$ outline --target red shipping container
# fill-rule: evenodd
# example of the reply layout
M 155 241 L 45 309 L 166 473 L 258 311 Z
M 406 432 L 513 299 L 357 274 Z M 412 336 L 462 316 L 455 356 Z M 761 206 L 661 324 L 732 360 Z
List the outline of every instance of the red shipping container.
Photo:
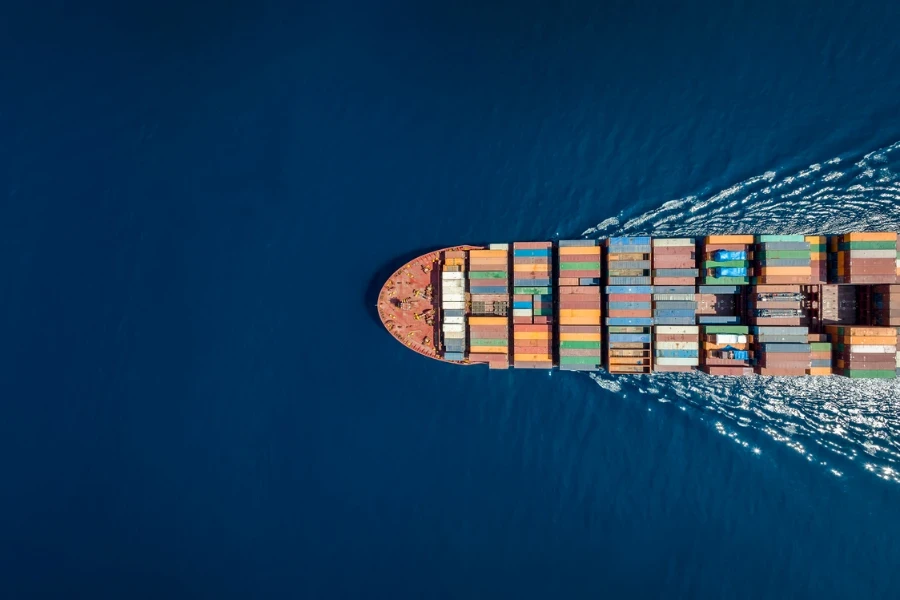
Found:
M 671 277 L 654 277 L 652 280 L 654 285 L 676 285 L 680 286 L 689 285 L 696 285 L 696 277 L 679 278 Z
M 517 325 L 522 324 L 529 324 L 533 323 L 533 317 L 525 316 L 513 316 L 513 323 Z
M 600 296 L 600 290 L 599 286 L 569 286 L 571 287 L 559 288 L 560 296 L 567 295 Z
M 535 316 L 531 319 L 533 319 L 533 323 L 538 324 L 548 324 L 552 323 L 552 318 L 548 316 Z

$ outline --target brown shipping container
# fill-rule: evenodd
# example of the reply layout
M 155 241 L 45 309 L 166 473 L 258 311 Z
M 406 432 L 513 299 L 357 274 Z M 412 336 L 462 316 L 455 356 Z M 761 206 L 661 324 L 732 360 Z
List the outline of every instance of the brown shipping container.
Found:
M 582 301 L 560 300 L 559 305 L 559 309 L 602 309 L 599 299 L 592 301 Z
M 560 296 L 567 295 L 600 296 L 600 286 L 582 286 L 576 287 L 572 286 L 572 287 L 559 288 Z
M 653 268 L 655 269 L 668 268 L 666 269 L 675 268 L 696 268 L 696 260 L 690 258 L 654 257 L 653 262 Z
M 604 328 L 600 326 L 560 326 L 559 329 L 560 333 L 603 333 Z
M 696 278 L 692 277 L 683 278 L 663 277 L 653 277 L 653 285 L 676 285 L 680 286 L 689 285 L 694 285 L 696 282 Z
M 798 293 L 802 290 L 800 285 L 758 285 L 751 288 L 758 293 Z
M 547 316 L 534 316 L 533 319 L 533 323 L 538 324 L 549 324 L 553 322 L 551 317 Z
M 614 349 L 623 350 L 632 349 L 643 349 L 648 345 L 638 342 L 612 342 L 608 345 L 611 350 Z M 647 351 L 649 352 L 649 348 Z
M 545 362 L 523 361 L 515 361 L 514 368 L 523 369 L 531 368 L 532 369 L 548 369 L 552 368 L 552 363 L 549 359 Z
M 611 263 L 622 261 L 634 261 L 647 260 L 647 257 L 651 255 L 648 253 L 627 253 L 617 254 L 611 253 L 607 255 L 607 261 Z
M 533 317 L 525 316 L 513 316 L 513 323 L 518 325 L 519 324 L 529 324 L 533 323 Z
M 518 332 L 551 332 L 553 329 L 544 325 L 534 325 L 532 326 L 526 326 L 514 328 Z
M 559 286 L 578 286 L 580 282 L 579 283 L 579 278 L 575 277 L 560 277 L 556 280 Z
M 751 367 L 727 366 L 709 366 L 702 369 L 711 375 L 722 376 L 740 376 L 753 374 L 753 370 Z
M 736 366 L 743 365 L 747 364 L 747 361 L 738 360 L 732 359 L 726 359 L 706 356 L 704 362 L 704 363 L 709 365 L 726 366 Z
M 569 263 L 581 262 L 594 263 L 600 262 L 598 255 L 566 255 L 559 257 L 558 262 Z
M 516 257 L 513 259 L 513 263 L 519 265 L 548 265 L 550 262 L 547 257 Z
M 585 278 L 598 278 L 600 271 L 596 270 L 564 270 L 565 274 L 570 277 Z
M 655 246 L 653 249 L 653 256 L 680 256 L 685 255 L 690 256 L 691 253 L 697 253 L 696 246 Z
M 552 247 L 552 242 L 544 241 L 540 241 L 536 242 L 513 242 L 513 249 L 546 249 Z

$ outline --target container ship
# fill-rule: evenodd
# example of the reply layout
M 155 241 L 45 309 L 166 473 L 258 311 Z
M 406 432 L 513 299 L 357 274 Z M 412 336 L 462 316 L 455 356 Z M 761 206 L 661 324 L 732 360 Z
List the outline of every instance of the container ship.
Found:
M 824 236 L 796 235 L 713 235 L 702 238 L 612 237 L 607 239 L 504 243 L 438 249 L 402 265 L 383 285 L 376 303 L 381 320 L 388 332 L 405 346 L 429 358 L 460 365 L 486 365 L 492 369 L 552 369 L 630 374 L 701 371 L 711 375 L 830 376 L 893 379 L 900 373 L 900 241 L 896 232 L 866 232 Z

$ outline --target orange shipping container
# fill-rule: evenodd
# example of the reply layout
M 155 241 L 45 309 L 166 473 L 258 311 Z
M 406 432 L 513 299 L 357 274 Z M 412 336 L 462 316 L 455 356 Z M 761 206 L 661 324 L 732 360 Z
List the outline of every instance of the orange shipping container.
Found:
M 844 241 L 851 242 L 876 241 L 897 241 L 897 232 L 854 232 L 846 234 L 843 237 Z
M 508 252 L 504 250 L 470 250 L 469 254 L 471 258 L 491 258 L 506 257 L 508 256 Z
M 811 267 L 762 267 L 759 272 L 763 276 L 769 275 L 780 276 L 807 276 L 811 275 Z
M 561 309 L 559 312 L 560 317 L 591 317 L 589 316 L 598 317 L 602 316 L 602 310 L 587 309 Z
M 590 316 L 586 317 L 580 316 L 561 316 L 558 322 L 562 325 L 597 325 L 601 323 L 601 319 L 599 316 L 595 317 Z
M 558 253 L 560 256 L 573 255 L 585 255 L 600 256 L 600 246 L 591 246 L 589 247 L 585 246 L 583 247 L 558 247 Z
M 552 360 L 550 355 L 546 354 L 514 354 L 514 359 L 518 361 L 547 361 Z
M 473 316 L 468 318 L 468 323 L 471 325 L 508 325 L 508 317 L 481 317 Z
M 505 354 L 507 351 L 507 347 L 501 346 L 470 346 L 469 351 L 475 353 L 500 353 Z
M 536 332 L 518 331 L 514 331 L 513 336 L 514 340 L 546 340 L 550 339 L 550 332 Z
M 706 244 L 753 244 L 755 240 L 753 235 L 712 235 L 705 238 Z

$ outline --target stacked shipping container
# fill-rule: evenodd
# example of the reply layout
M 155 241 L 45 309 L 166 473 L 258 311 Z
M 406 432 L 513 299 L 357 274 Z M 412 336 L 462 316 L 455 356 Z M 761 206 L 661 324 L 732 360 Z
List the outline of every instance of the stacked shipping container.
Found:
M 878 285 L 872 287 L 872 317 L 871 321 L 873 325 L 879 326 L 900 327 L 900 285 Z
M 649 373 L 652 367 L 651 330 L 653 324 L 651 279 L 649 275 L 651 260 L 651 239 L 647 237 L 630 238 L 618 237 L 607 239 L 607 302 L 606 318 L 608 337 L 608 368 L 611 373 Z
M 832 282 L 840 284 L 884 284 L 897 282 L 897 252 L 898 238 L 897 233 L 877 232 L 868 232 L 864 233 L 850 233 L 829 238 L 829 248 L 834 255 L 834 259 L 830 261 L 830 276 Z
M 828 339 L 828 334 L 816 334 L 810 333 L 808 337 L 810 348 L 810 366 L 806 373 L 815 376 L 826 376 L 832 374 L 832 345 Z
M 809 235 L 811 236 L 804 236 L 804 240 L 810 244 L 811 283 L 816 284 L 824 284 L 828 282 L 827 267 L 827 240 L 825 236 Z
M 752 248 L 754 241 L 754 235 L 715 235 L 705 237 L 702 258 L 702 271 L 704 283 L 708 285 L 749 285 L 752 271 L 751 262 Z
M 750 322 L 757 325 L 772 326 L 799 326 L 808 324 L 808 317 L 806 307 L 806 300 L 800 285 L 757 285 L 751 288 L 748 298 Z
M 465 251 L 446 251 L 444 253 L 441 276 L 441 328 L 443 351 L 444 360 L 461 361 L 465 359 L 466 339 L 465 263 Z
M 867 378 L 890 379 L 896 378 L 897 329 L 884 327 L 830 325 L 825 327 L 831 338 L 834 352 L 834 370 L 837 374 L 852 378 Z
M 596 240 L 559 241 L 557 274 L 559 313 L 559 369 L 564 370 L 598 370 L 602 363 L 602 313 L 600 279 L 602 275 L 601 260 L 601 248 Z
M 553 312 L 551 279 L 552 275 L 552 242 L 516 242 L 513 246 L 514 278 L 513 338 L 513 359 L 515 368 L 552 368 L 553 364 L 552 334 L 553 328 L 552 318 Z
M 723 375 L 740 376 L 754 373 L 750 362 L 754 356 L 750 346 L 752 339 L 748 334 L 749 330 L 747 325 L 709 325 L 703 326 L 703 346 L 701 356 L 702 370 L 712 375 Z
M 756 261 L 754 283 L 759 284 L 809 284 L 812 280 L 811 251 L 810 244 L 803 235 L 756 235 L 755 257 Z
M 752 329 L 756 345 L 757 366 L 756 370 L 759 374 L 781 376 L 801 376 L 807 373 L 811 363 L 808 327 L 756 326 Z
M 469 271 L 470 315 L 468 320 L 469 330 L 469 362 L 487 362 L 491 368 L 508 368 L 509 364 L 508 342 L 509 338 L 508 323 L 509 301 L 509 253 L 507 244 L 492 244 L 488 250 L 469 250 Z

